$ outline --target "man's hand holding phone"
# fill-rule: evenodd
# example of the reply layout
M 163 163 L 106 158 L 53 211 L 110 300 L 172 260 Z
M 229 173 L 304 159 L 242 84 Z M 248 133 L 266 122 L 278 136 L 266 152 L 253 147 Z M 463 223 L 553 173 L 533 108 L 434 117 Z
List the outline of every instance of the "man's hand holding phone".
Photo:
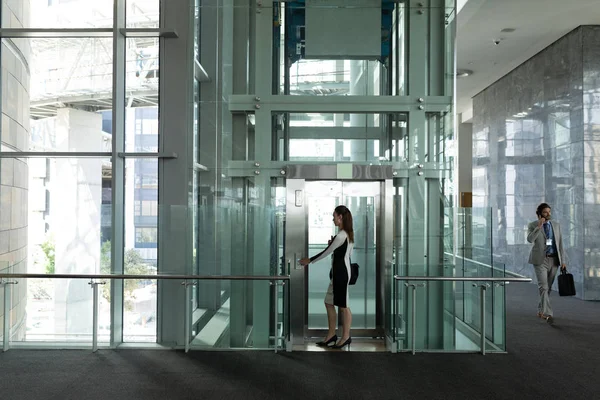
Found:
M 541 228 L 542 226 L 546 221 L 545 217 L 539 216 L 538 224 L 538 228 Z

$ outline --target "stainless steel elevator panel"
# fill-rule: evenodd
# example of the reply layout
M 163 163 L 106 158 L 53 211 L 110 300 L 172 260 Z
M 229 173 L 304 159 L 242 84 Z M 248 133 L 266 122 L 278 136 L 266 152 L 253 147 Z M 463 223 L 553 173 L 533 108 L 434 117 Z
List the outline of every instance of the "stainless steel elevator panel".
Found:
M 291 339 L 293 344 L 304 344 L 306 291 L 304 273 L 304 269 L 297 261 L 306 256 L 306 207 L 304 199 L 305 179 L 286 179 L 286 185 L 287 194 L 286 205 L 285 244 L 285 259 L 287 263 L 290 276 L 290 321 Z

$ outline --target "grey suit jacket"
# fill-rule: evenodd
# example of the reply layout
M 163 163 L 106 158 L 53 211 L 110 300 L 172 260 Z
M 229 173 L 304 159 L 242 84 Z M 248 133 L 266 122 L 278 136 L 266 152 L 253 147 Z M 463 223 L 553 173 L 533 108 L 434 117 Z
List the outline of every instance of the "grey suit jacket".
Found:
M 534 265 L 542 265 L 544 261 L 546 248 L 546 235 L 543 228 L 538 228 L 538 221 L 533 221 L 528 226 L 528 233 L 527 240 L 529 243 L 533 243 L 528 262 Z M 550 221 L 554 234 L 554 238 L 556 242 L 556 246 L 558 253 L 559 262 L 561 265 L 566 262 L 564 255 L 562 238 L 560 226 L 556 221 Z

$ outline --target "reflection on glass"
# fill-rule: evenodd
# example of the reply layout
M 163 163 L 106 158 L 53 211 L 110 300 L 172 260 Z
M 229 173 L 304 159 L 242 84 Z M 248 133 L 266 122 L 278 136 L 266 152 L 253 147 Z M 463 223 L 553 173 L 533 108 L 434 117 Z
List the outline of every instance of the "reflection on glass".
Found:
M 200 41 L 201 17 L 201 13 L 200 0 L 195 0 L 194 5 L 194 48 L 195 56 L 196 60 L 200 61 Z
M 139 158 L 126 160 L 126 172 L 125 226 L 124 273 L 134 275 L 157 274 L 158 218 L 158 159 Z M 124 284 L 124 325 L 123 329 L 124 341 L 143 342 L 154 342 L 156 338 L 156 281 L 136 280 L 126 280 Z
M 67 104 L 72 108 L 89 110 L 92 106 L 95 110 L 110 110 L 112 106 L 112 39 L 82 38 L 56 39 L 51 38 L 42 39 L 14 39 L 14 43 L 21 49 L 30 52 L 31 80 L 29 94 L 30 98 L 31 118 L 35 120 L 56 116 L 59 110 Z M 57 147 L 61 146 L 61 139 L 57 139 L 43 145 L 47 147 Z M 103 151 L 100 147 L 92 151 Z
M 133 152 L 158 152 L 159 128 L 158 109 L 159 101 L 158 97 L 159 75 L 159 38 L 129 38 L 127 42 L 127 55 L 126 78 L 127 95 L 126 124 L 126 151 Z
M 291 66 L 289 77 L 289 94 L 294 95 L 344 96 L 351 95 L 381 95 L 382 79 L 386 76 L 385 69 L 378 61 L 360 60 L 300 60 Z M 285 89 L 282 85 L 281 94 Z
M 439 293 L 443 302 L 436 304 L 428 300 L 419 299 L 425 292 L 424 287 L 417 287 L 417 320 L 415 342 L 417 350 L 480 351 L 481 317 L 481 282 L 428 282 L 426 286 L 429 293 Z M 444 263 L 433 267 L 434 271 L 442 271 L 441 275 L 448 277 L 486 278 L 505 277 L 505 265 L 492 263 L 492 208 L 457 208 L 445 207 L 443 211 L 444 219 Z M 504 287 L 492 285 L 484 292 L 486 303 L 485 307 L 486 325 L 487 351 L 505 351 L 505 334 Z M 412 288 L 405 289 L 402 283 L 396 288 L 400 297 L 396 307 L 397 319 L 396 336 L 400 350 L 411 349 L 412 311 Z M 419 307 L 441 307 L 445 315 L 440 331 L 436 325 L 434 334 L 423 320 L 419 321 Z M 439 239 L 431 236 L 432 241 Z M 430 276 L 439 276 L 435 272 Z M 407 275 L 400 271 L 399 275 Z
M 126 0 L 126 24 L 128 28 L 158 28 L 159 24 L 160 0 Z
M 277 125 L 273 126 L 280 140 L 278 148 L 279 160 L 300 161 L 388 161 L 392 160 L 405 161 L 407 152 L 406 119 L 406 114 L 357 114 L 309 113 L 281 113 L 277 119 Z
M 373 7 L 368 6 L 348 7 L 342 2 L 334 2 L 323 6 L 314 2 L 308 6 L 301 2 L 281 2 L 280 8 L 274 10 L 276 40 L 280 41 L 280 45 L 273 48 L 273 56 L 280 61 L 275 67 L 274 75 L 279 77 L 279 94 L 290 95 L 344 96 L 351 95 L 362 96 L 405 95 L 405 41 L 406 17 L 404 4 L 392 2 L 384 2 Z M 354 29 L 357 24 L 374 27 L 372 29 Z M 329 21 L 345 21 L 333 28 Z

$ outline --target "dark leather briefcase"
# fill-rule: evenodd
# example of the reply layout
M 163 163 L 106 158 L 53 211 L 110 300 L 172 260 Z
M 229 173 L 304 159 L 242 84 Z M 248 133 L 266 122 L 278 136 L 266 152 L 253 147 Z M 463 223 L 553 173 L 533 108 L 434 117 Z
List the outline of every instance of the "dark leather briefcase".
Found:
M 558 287 L 560 296 L 572 296 L 576 295 L 576 292 L 574 282 L 573 275 L 569 273 L 564 269 L 558 277 Z

